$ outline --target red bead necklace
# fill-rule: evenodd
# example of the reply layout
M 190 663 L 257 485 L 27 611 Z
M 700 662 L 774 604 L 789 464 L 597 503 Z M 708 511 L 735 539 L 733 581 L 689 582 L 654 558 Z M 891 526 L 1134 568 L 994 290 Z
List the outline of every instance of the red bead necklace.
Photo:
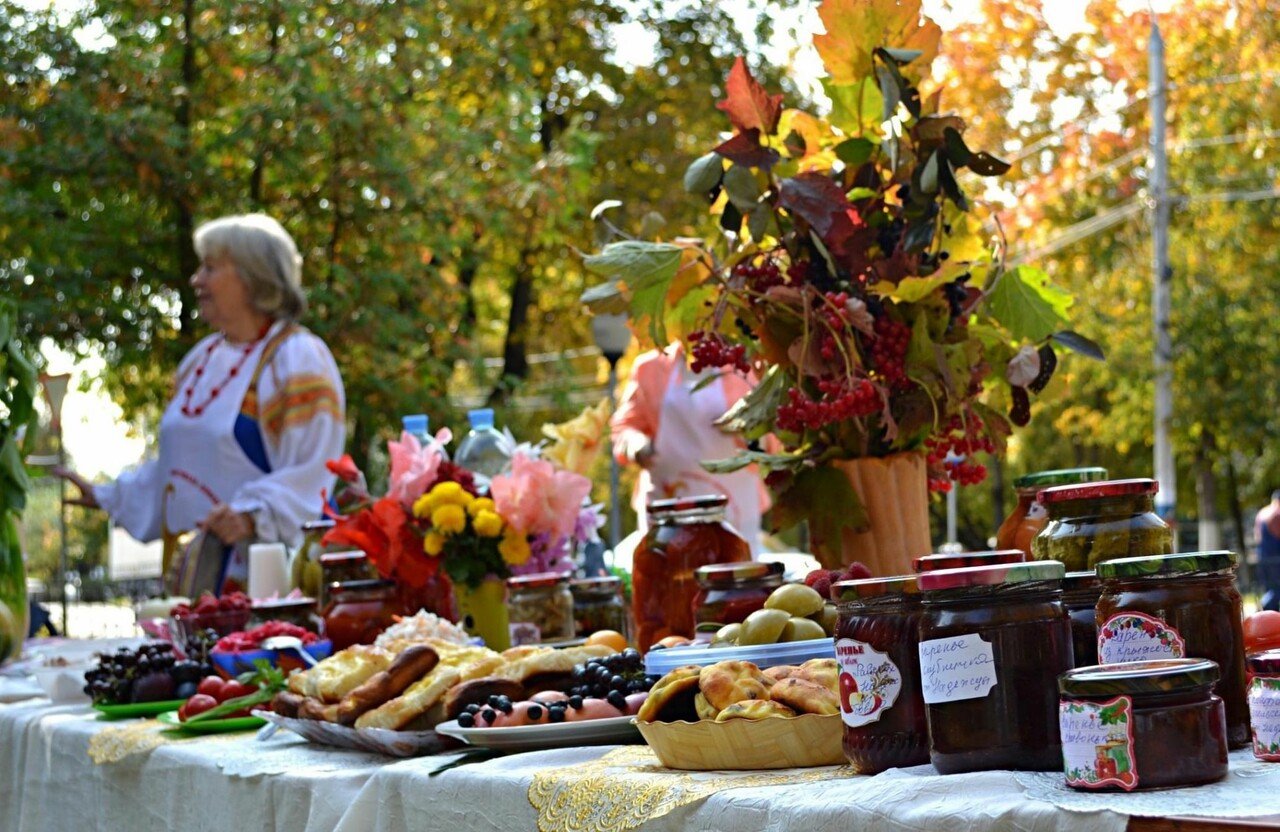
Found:
M 266 335 L 270 327 L 270 322 L 262 328 L 255 340 L 244 346 L 240 357 L 234 365 L 230 368 L 226 377 L 211 388 L 208 396 L 203 403 L 192 406 L 191 401 L 196 385 L 204 374 L 213 353 L 218 346 L 226 341 L 225 334 L 210 343 L 200 361 L 192 372 L 192 381 L 183 390 L 183 403 L 180 409 L 181 414 L 188 417 L 199 417 L 211 403 L 215 400 L 225 387 L 239 372 L 251 354 Z

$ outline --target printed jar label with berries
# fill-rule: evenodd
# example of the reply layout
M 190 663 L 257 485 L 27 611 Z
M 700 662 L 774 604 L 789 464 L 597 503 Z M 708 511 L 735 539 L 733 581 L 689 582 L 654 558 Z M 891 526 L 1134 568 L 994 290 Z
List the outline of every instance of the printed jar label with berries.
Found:
M 896 664 L 884 653 L 877 650 L 870 644 L 849 638 L 840 638 L 835 645 L 836 655 L 839 666 L 839 696 L 842 719 L 849 727 L 859 727 L 879 720 L 883 714 L 895 704 L 902 689 L 902 676 Z
M 1099 662 L 1105 664 L 1176 658 L 1183 658 L 1186 654 L 1184 640 L 1178 632 L 1161 619 L 1140 612 L 1123 612 L 1112 616 L 1098 630 L 1098 652 Z
M 1248 692 L 1253 751 L 1256 758 L 1266 761 L 1275 762 L 1280 761 L 1280 678 L 1255 676 L 1251 681 Z
M 1108 701 L 1099 703 L 1081 700 L 1064 699 L 1060 702 L 1059 719 L 1063 751 L 1064 771 L 1067 784 L 1075 788 L 1092 789 L 1117 786 L 1125 790 L 1133 790 L 1138 784 L 1132 725 L 1132 699 L 1127 696 L 1118 696 Z

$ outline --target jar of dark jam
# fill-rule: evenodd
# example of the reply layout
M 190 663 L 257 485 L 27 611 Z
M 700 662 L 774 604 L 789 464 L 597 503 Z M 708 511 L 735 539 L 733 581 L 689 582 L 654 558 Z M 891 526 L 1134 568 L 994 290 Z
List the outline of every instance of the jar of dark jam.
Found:
M 929 554 L 913 558 L 912 564 L 914 573 L 988 565 L 1026 562 L 1027 555 L 1019 549 L 1002 549 L 1000 550 Z
M 363 580 L 374 580 L 379 578 L 377 571 L 364 552 L 357 550 L 340 550 L 321 554 L 319 560 L 323 577 L 320 594 L 317 600 L 320 609 L 325 611 L 331 602 L 330 589 L 334 584 Z
M 1098 564 L 1096 571 L 1104 586 L 1096 608 L 1099 662 L 1106 663 L 1191 657 L 1214 660 L 1220 668 L 1215 692 L 1223 699 L 1226 715 L 1228 745 L 1240 749 L 1250 744 L 1249 710 L 1246 695 L 1241 597 L 1234 584 L 1239 557 L 1233 552 L 1219 551 L 1112 560 Z
M 1063 582 L 1063 601 L 1071 621 L 1073 655 L 1075 668 L 1098 664 L 1097 643 L 1096 607 L 1103 585 L 1093 570 L 1081 572 L 1067 572 Z
M 1072 667 L 1070 622 L 1060 596 L 1064 566 L 1055 560 L 926 572 L 917 576 L 923 599 L 919 649 L 921 684 L 930 737 L 930 758 L 935 768 L 943 774 L 994 769 L 1051 771 L 1060 769 L 1062 759 L 1058 727 L 1057 676 Z
M 697 590 L 695 569 L 708 564 L 751 561 L 750 545 L 725 519 L 726 496 L 714 495 L 650 501 L 648 505 L 649 530 L 633 555 L 633 603 L 637 647 L 644 652 L 662 638 L 674 635 L 692 639 L 694 635 L 693 600 Z
M 574 606 L 567 573 L 536 573 L 528 575 L 516 576 L 507 579 L 508 597 L 507 603 L 513 645 L 563 641 L 574 638 Z
M 396 582 L 387 580 L 356 580 L 331 585 L 328 590 L 331 600 L 324 616 L 325 635 L 332 641 L 335 652 L 356 644 L 370 644 L 405 611 L 399 602 Z
M 628 612 L 623 595 L 621 579 L 613 576 L 599 576 L 570 580 L 570 586 L 573 602 L 576 638 L 584 638 L 599 630 L 612 630 L 628 636 L 630 631 Z
M 832 588 L 838 611 L 835 650 L 840 670 L 839 695 L 844 735 L 843 750 L 855 772 L 872 775 L 890 768 L 925 764 L 930 761 L 927 723 L 921 691 L 918 632 L 922 609 L 916 576 L 901 576 L 837 582 Z
M 1158 482 L 1152 479 L 1127 479 L 1043 488 L 1037 499 L 1047 512 L 1048 522 L 1031 543 L 1031 557 L 1036 560 L 1056 560 L 1064 563 L 1069 571 L 1083 571 L 1094 568 L 1099 562 L 1121 558 L 1173 553 L 1173 534 L 1171 529 L 1154 511 L 1154 496 L 1158 490 Z
M 1031 557 L 1031 542 L 1047 523 L 1048 517 L 1044 507 L 1036 500 L 1040 489 L 1063 485 L 1101 481 L 1107 479 L 1107 469 L 1097 467 L 1042 471 L 1017 477 L 1013 484 L 1017 500 L 1015 507 L 1002 523 L 996 533 L 996 546 L 1000 549 L 1018 549 Z
M 698 588 L 693 601 L 693 612 L 697 639 L 709 641 L 714 633 L 727 624 L 743 622 L 751 613 L 762 608 L 772 592 L 783 584 L 785 568 L 782 563 L 749 561 L 740 563 L 712 564 L 695 569 L 695 578 Z
M 1129 791 L 1193 786 L 1221 780 L 1228 772 L 1228 754 L 1223 701 L 1210 690 L 1219 677 L 1216 663 L 1202 659 L 1172 659 L 1094 666 L 1069 671 L 1060 677 L 1060 730 L 1063 742 L 1063 768 L 1068 786 L 1081 790 Z
M 1250 713 L 1253 753 L 1258 759 L 1270 762 L 1280 762 L 1280 649 L 1250 654 L 1245 661 L 1249 677 L 1248 698 Z

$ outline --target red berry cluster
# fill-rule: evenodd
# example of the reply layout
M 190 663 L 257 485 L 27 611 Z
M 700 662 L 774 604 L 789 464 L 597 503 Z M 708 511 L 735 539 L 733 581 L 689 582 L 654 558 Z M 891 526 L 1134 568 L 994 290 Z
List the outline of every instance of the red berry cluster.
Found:
M 787 282 L 775 262 L 771 259 L 765 259 L 758 263 L 743 261 L 736 264 L 732 270 L 734 276 L 742 279 L 745 285 L 751 292 L 762 294 L 772 287 L 783 285 Z
M 983 481 L 987 474 L 986 466 L 969 461 L 972 455 L 978 452 L 995 453 L 995 446 L 991 438 L 983 433 L 984 423 L 976 414 L 969 412 L 964 420 L 958 415 L 953 415 L 944 429 L 936 436 L 929 437 L 925 443 L 928 463 L 931 468 L 943 467 L 949 479 L 930 478 L 930 491 L 950 491 L 950 480 L 965 485 L 972 485 Z M 949 461 L 947 455 L 953 455 L 962 459 Z
M 806 429 L 818 430 L 830 424 L 848 419 L 869 415 L 877 411 L 880 406 L 880 399 L 875 384 L 867 379 L 859 379 L 851 381 L 823 379 L 817 383 L 822 396 L 817 400 L 809 398 L 800 388 L 792 388 L 787 391 L 788 401 L 777 408 L 777 426 L 786 431 L 801 432 Z
M 746 347 L 740 344 L 734 345 L 725 340 L 719 333 L 696 331 L 689 335 L 693 360 L 691 367 L 694 372 L 700 372 L 704 369 L 715 369 L 728 366 L 745 373 L 750 369 L 746 357 Z
M 186 617 L 194 614 L 200 616 L 229 611 L 248 611 L 251 607 L 251 601 L 243 592 L 234 591 L 217 597 L 207 592 L 203 593 L 194 604 L 180 603 L 171 608 L 170 613 L 171 617 Z
M 262 641 L 275 636 L 287 636 L 299 638 L 303 644 L 312 644 L 320 639 L 315 633 L 293 624 L 276 620 L 270 620 L 251 630 L 234 632 L 221 638 L 216 644 L 215 649 L 220 652 L 250 652 L 258 649 Z
M 791 286 L 799 286 L 807 282 L 811 269 L 809 260 L 800 260 L 789 265 L 787 271 L 787 279 Z
M 870 571 L 862 562 L 854 562 L 842 570 L 835 570 L 819 569 L 813 570 L 806 575 L 804 583 L 816 591 L 825 598 L 831 598 L 831 586 L 837 582 L 851 580 L 861 580 L 873 577 Z
M 882 315 L 875 319 L 874 327 L 876 336 L 870 343 L 871 361 L 879 374 L 889 386 L 900 389 L 911 385 L 906 373 L 905 360 L 912 333 L 910 326 Z

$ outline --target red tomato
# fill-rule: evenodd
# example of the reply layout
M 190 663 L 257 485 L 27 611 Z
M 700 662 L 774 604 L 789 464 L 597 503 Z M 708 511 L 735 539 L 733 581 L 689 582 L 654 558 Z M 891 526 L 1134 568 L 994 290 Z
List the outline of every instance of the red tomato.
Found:
M 1262 610 L 1246 617 L 1243 624 L 1245 648 L 1245 653 L 1249 654 L 1271 649 L 1280 648 L 1280 612 L 1272 610 Z
M 227 684 L 221 677 L 215 676 L 207 676 L 199 682 L 197 689 L 197 693 L 209 696 L 219 701 L 223 698 L 222 691 L 225 684 Z
M 224 682 L 220 694 L 217 698 L 221 702 L 255 693 L 259 690 L 256 686 L 243 683 L 236 680 L 229 680 Z
M 196 695 L 192 696 L 180 710 L 180 720 L 185 721 L 185 719 L 192 717 L 216 707 L 220 703 L 210 695 L 197 693 Z M 185 715 L 181 714 L 185 709 Z

